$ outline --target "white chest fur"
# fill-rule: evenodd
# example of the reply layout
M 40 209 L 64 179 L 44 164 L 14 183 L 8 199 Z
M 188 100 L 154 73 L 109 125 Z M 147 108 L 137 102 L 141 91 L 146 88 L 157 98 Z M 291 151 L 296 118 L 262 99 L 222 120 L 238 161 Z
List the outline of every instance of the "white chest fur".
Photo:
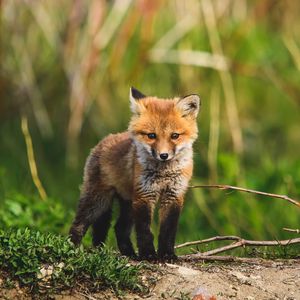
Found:
M 155 193 L 159 197 L 164 191 L 168 190 L 172 190 L 173 193 L 177 195 L 182 195 L 185 191 L 188 185 L 189 179 L 182 170 L 192 164 L 192 152 L 190 151 L 184 155 L 180 155 L 172 160 L 164 162 L 157 161 L 151 157 L 150 159 L 141 161 L 142 170 L 141 174 L 139 178 L 139 185 L 142 190 L 148 193 Z

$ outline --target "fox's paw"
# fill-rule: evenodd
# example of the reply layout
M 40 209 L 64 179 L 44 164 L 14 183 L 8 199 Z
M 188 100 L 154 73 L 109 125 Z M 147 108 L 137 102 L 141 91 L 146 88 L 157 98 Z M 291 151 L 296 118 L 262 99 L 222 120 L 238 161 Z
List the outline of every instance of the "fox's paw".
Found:
M 138 259 L 142 261 L 142 260 L 146 260 L 149 261 L 154 262 L 158 260 L 158 257 L 156 253 L 141 253 L 140 255 L 139 253 Z
M 176 253 L 160 253 L 158 257 L 160 261 L 165 262 L 170 262 L 170 263 L 174 262 L 178 260 L 178 257 L 174 254 Z

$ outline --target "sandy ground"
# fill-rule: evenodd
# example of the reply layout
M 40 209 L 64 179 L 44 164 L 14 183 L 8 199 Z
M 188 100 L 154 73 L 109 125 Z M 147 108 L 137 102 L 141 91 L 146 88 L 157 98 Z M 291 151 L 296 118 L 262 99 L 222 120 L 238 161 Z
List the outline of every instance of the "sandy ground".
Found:
M 256 299 L 300 299 L 300 261 L 287 265 L 280 263 L 272 263 L 267 265 L 253 264 L 215 264 L 198 266 L 196 265 L 184 264 L 180 266 L 176 265 L 167 265 L 168 274 L 160 279 L 155 286 L 149 299 L 162 299 L 165 294 L 167 299 L 183 298 L 183 295 L 187 295 L 191 298 L 201 299 L 200 295 L 205 299 L 234 299 L 243 299 L 247 300 Z
M 86 290 L 67 292 L 63 295 L 54 295 L 50 298 L 59 300 L 82 299 L 88 299 L 92 300 L 99 299 L 177 299 L 211 300 L 232 299 L 252 300 L 256 299 L 263 300 L 279 299 L 291 300 L 295 299 L 300 300 L 300 260 L 282 261 L 263 261 L 259 260 L 254 263 L 212 263 L 186 262 L 182 261 L 176 264 L 162 264 L 155 267 L 155 271 L 147 271 L 141 276 L 144 283 L 149 286 L 149 291 L 146 295 L 124 294 L 118 297 L 110 291 L 106 291 L 101 293 L 93 294 Z M 17 288 L 12 290 L 0 290 L 0 299 L 31 299 L 23 291 Z

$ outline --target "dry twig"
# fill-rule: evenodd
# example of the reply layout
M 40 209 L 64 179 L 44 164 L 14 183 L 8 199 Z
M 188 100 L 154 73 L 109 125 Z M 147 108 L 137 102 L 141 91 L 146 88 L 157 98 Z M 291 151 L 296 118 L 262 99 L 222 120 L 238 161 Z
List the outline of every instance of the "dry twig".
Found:
M 25 141 L 27 150 L 28 161 L 32 178 L 35 185 L 43 201 L 47 198 L 47 197 L 46 193 L 39 178 L 36 164 L 34 154 L 33 148 L 32 141 L 28 127 L 28 122 L 26 117 L 22 116 L 21 122 L 21 126 L 22 132 L 24 136 Z
M 298 229 L 283 228 L 284 231 L 295 233 L 300 234 L 300 230 Z
M 202 253 L 194 254 L 194 257 L 201 256 L 209 256 L 224 252 L 230 250 L 241 247 L 250 246 L 286 246 L 294 244 L 299 244 L 300 242 L 300 238 L 297 238 L 285 240 L 259 241 L 249 240 L 243 239 L 237 236 L 217 236 L 212 238 L 204 240 L 189 242 L 179 245 L 176 246 L 176 249 L 192 245 L 207 243 L 215 241 L 226 240 L 235 240 L 236 242 L 219 248 L 208 251 Z
M 237 241 L 241 240 L 241 238 L 237 236 L 217 236 L 210 238 L 196 241 L 188 242 L 175 246 L 175 249 L 177 249 L 189 246 L 196 245 L 213 242 L 215 241 L 219 241 L 230 240 Z
M 199 185 L 189 186 L 189 188 L 212 188 L 224 190 L 233 190 L 250 193 L 266 196 L 276 198 L 282 199 L 287 201 L 299 207 L 300 207 L 300 202 L 285 195 L 282 195 L 264 192 L 259 191 L 245 188 L 228 185 L 224 185 L 217 184 L 213 185 Z

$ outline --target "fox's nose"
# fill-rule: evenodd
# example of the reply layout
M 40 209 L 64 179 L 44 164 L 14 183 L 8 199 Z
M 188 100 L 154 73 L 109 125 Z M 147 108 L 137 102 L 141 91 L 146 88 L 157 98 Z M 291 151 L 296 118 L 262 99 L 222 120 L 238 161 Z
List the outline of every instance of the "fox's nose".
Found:
M 166 160 L 168 157 L 168 153 L 162 153 L 161 152 L 160 157 L 162 160 Z

